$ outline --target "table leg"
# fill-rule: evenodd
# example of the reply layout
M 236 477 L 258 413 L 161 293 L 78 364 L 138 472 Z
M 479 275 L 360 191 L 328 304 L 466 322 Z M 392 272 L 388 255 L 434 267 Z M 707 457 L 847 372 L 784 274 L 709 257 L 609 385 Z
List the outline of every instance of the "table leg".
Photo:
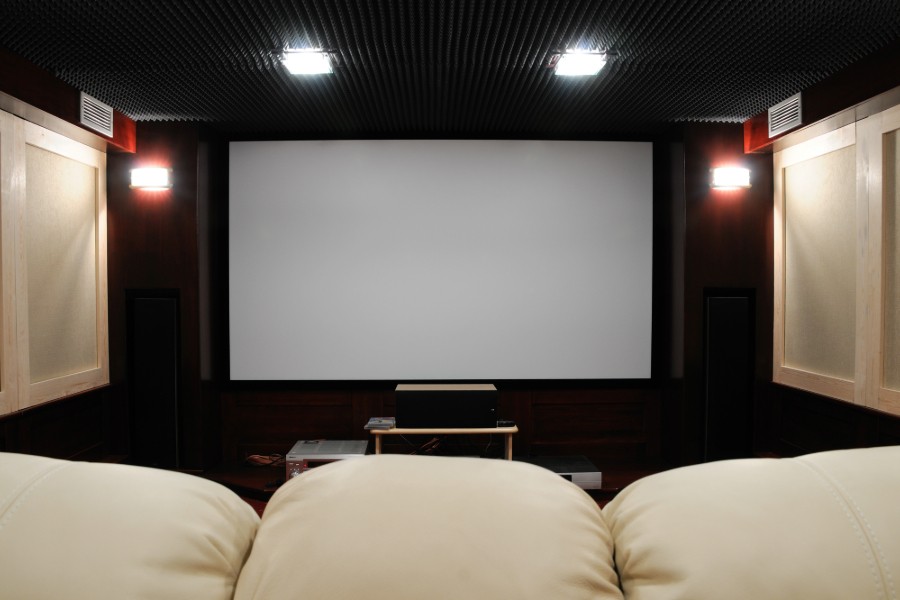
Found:
M 380 455 L 382 451 L 382 435 L 375 433 L 375 453 L 376 455 Z
M 508 460 L 512 460 L 513 452 L 512 448 L 513 438 L 513 433 L 505 433 L 505 452 L 506 456 L 504 457 Z

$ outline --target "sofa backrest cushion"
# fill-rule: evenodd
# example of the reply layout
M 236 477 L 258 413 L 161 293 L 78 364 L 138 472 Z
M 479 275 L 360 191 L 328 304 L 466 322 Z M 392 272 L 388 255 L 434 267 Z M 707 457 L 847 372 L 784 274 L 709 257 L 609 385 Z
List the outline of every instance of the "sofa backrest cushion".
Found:
M 297 598 L 421 600 L 491 598 L 541 599 L 622 598 L 612 565 L 611 540 L 596 503 L 584 491 L 550 471 L 525 463 L 475 458 L 378 455 L 323 465 L 289 481 L 277 491 L 266 508 L 253 550 L 239 581 L 235 599 L 275 600 Z
M 191 475 L 133 466 L 73 462 L 0 452 L 0 597 L 20 599 L 132 599 L 179 598 L 196 600 L 231 599 L 238 574 L 250 550 L 259 519 L 255 511 L 231 491 L 215 483 Z
M 722 599 L 800 599 L 897 598 L 900 589 L 900 446 L 819 453 L 795 459 L 746 459 L 703 464 L 660 473 L 631 484 L 603 509 L 614 538 L 616 563 L 626 598 L 642 600 L 661 598 Z

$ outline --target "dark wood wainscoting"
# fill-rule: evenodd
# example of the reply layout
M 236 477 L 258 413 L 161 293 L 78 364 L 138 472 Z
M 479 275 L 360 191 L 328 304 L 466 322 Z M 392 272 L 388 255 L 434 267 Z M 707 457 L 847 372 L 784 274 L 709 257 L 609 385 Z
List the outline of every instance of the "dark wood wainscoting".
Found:
M 225 462 L 239 461 L 251 454 L 285 454 L 296 441 L 304 439 L 365 439 L 369 436 L 363 427 L 370 416 L 381 416 L 387 393 L 374 390 L 307 390 L 275 389 L 265 388 L 251 391 L 228 391 L 222 393 L 224 454 Z
M 642 466 L 658 462 L 660 455 L 660 417 L 659 394 L 656 390 L 638 389 L 541 390 L 530 393 L 519 405 L 530 410 L 530 419 L 525 420 L 529 429 L 520 441 L 520 449 L 525 453 L 536 455 L 557 455 L 580 454 L 587 456 L 596 465 L 623 467 Z
M 106 409 L 110 388 L 106 387 L 55 401 L 11 414 L 0 419 L 0 451 L 32 454 L 66 459 L 98 461 L 111 459 L 107 444 L 109 425 L 106 416 Z
M 661 462 L 660 447 L 661 412 L 659 391 L 651 387 L 629 387 L 569 389 L 561 388 L 504 388 L 499 386 L 498 416 L 515 420 L 520 431 L 514 439 L 515 455 L 584 455 L 602 469 L 653 468 Z M 237 462 L 252 454 L 285 454 L 298 439 L 369 439 L 364 426 L 370 416 L 393 416 L 395 407 L 394 394 L 391 386 L 333 390 L 275 389 L 265 385 L 257 389 L 228 390 L 222 393 L 224 457 L 226 462 Z M 385 441 L 385 452 L 408 452 L 412 441 L 392 439 Z
M 900 418 L 889 414 L 780 385 L 772 384 L 766 414 L 770 439 L 775 453 L 782 456 L 795 456 L 807 453 L 848 448 L 894 445 L 900 445 Z

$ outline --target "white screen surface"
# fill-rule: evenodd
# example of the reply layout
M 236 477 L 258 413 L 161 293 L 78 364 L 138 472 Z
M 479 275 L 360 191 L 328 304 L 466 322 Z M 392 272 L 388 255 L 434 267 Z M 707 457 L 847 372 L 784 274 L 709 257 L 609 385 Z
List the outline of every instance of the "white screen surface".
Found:
M 235 380 L 481 380 L 646 378 L 650 377 L 652 274 L 652 143 L 634 142 L 389 140 L 231 142 L 229 181 L 229 282 L 231 379 Z

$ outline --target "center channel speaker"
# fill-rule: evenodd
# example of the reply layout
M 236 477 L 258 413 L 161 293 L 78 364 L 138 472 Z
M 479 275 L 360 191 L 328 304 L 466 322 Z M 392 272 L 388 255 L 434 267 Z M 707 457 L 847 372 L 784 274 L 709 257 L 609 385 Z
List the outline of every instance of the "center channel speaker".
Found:
M 396 397 L 396 428 L 493 428 L 497 426 L 497 388 L 492 384 L 398 384 L 395 389 Z

